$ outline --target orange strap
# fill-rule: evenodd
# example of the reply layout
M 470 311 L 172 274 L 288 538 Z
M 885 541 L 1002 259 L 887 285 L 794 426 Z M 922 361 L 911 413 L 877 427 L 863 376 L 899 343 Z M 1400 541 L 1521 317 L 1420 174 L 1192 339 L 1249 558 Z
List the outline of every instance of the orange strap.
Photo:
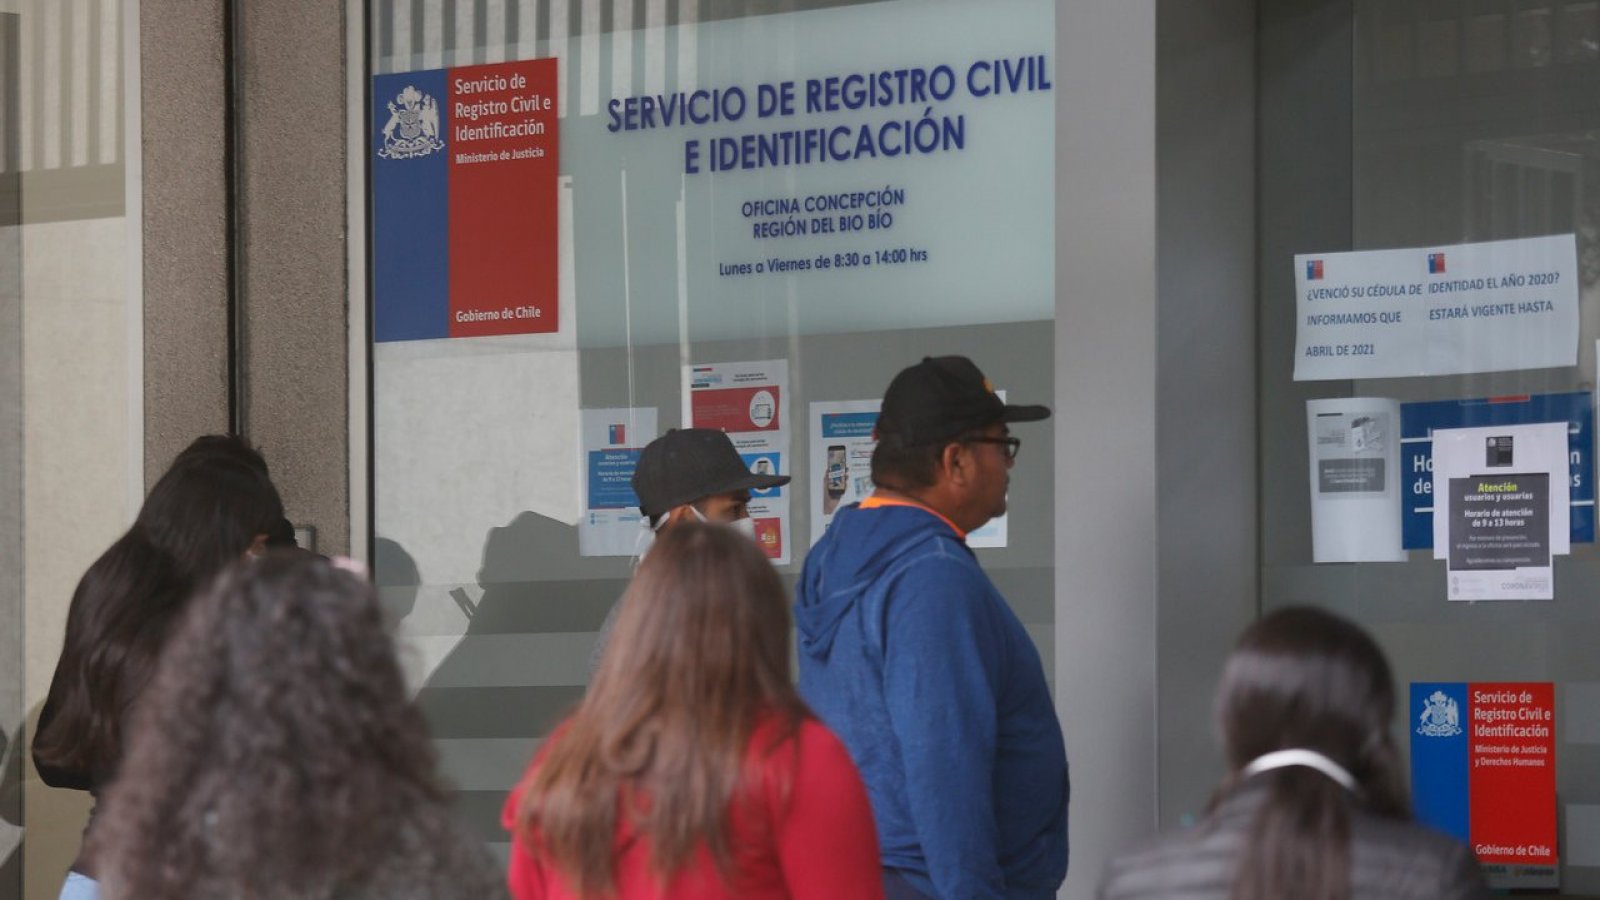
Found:
M 885 497 L 875 494 L 860 502 L 860 508 L 865 510 L 892 507 L 903 507 L 920 509 L 936 517 L 942 521 L 962 540 L 966 539 L 967 533 L 955 525 L 948 517 L 929 507 L 912 501 Z

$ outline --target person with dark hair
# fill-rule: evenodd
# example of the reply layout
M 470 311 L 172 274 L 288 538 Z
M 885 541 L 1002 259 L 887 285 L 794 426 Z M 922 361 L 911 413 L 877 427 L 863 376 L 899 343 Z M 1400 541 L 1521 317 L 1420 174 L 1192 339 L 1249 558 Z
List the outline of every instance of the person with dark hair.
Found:
M 755 523 L 747 511 L 752 491 L 781 487 L 791 482 L 791 476 L 750 472 L 727 433 L 709 428 L 671 429 L 642 448 L 631 483 L 652 536 L 680 523 L 710 523 L 726 525 L 755 541 Z M 589 661 L 591 674 L 597 669 L 620 609 L 615 604 L 604 619 Z
M 843 744 L 808 712 L 791 683 L 788 601 L 776 571 L 756 546 L 727 527 L 685 523 L 664 531 L 623 596 L 615 632 L 586 697 L 541 749 L 504 808 L 504 823 L 515 839 L 508 877 L 516 900 L 564 900 L 594 897 L 714 900 L 877 900 L 883 896 L 870 809 L 863 785 Z
M 969 358 L 927 358 L 897 374 L 884 394 L 871 470 L 877 488 L 867 500 L 842 508 L 806 559 L 797 592 L 801 694 L 841 737 L 861 766 L 876 818 L 886 889 L 890 898 L 1053 898 L 1067 870 L 1068 771 L 1063 739 L 1038 652 L 1022 624 L 980 565 L 965 535 L 1005 512 L 1010 469 L 1020 445 L 1007 423 L 1043 420 L 1051 413 L 1043 406 L 1009 406 Z
M 91 565 L 78 584 L 69 607 L 62 650 L 32 743 L 32 755 L 43 782 L 54 787 L 85 790 L 96 796 L 115 774 L 122 756 L 127 713 L 148 681 L 171 627 L 193 593 L 230 562 L 264 550 L 270 530 L 283 519 L 282 503 L 259 454 L 239 437 L 202 436 L 181 453 L 149 493 L 132 527 Z M 63 887 L 62 898 L 94 898 L 97 868 L 86 842 Z M 86 835 L 92 834 L 96 820 L 92 813 Z
M 720 430 L 705 428 L 671 429 L 644 447 L 631 481 L 642 511 L 654 532 L 678 522 L 721 522 L 754 536 L 746 507 L 752 490 L 765 490 L 789 484 L 790 476 L 772 474 L 769 469 L 758 474 L 748 469 L 728 436 Z
M 408 694 L 374 591 L 359 564 L 287 549 L 235 564 L 193 601 L 135 712 L 122 771 L 106 793 L 102 820 L 89 840 L 100 864 L 107 899 L 249 898 L 260 900 L 481 900 L 504 895 L 504 886 L 486 849 L 452 820 L 424 721 Z
M 1217 694 L 1217 716 L 1229 769 L 1204 819 L 1194 827 L 1117 858 L 1108 867 L 1098 895 L 1105 900 L 1278 900 L 1476 900 L 1489 896 L 1471 850 L 1453 839 L 1411 822 L 1399 762 L 1390 730 L 1396 701 L 1392 674 L 1382 651 L 1364 630 L 1343 618 L 1314 608 L 1286 608 L 1266 615 L 1245 631 L 1226 664 Z
M 206 435 L 196 439 L 175 458 L 173 465 L 178 466 L 188 461 L 209 456 L 221 456 L 233 459 L 258 471 L 262 477 L 270 479 L 267 463 L 261 452 L 235 435 Z M 266 533 L 265 547 L 271 549 L 297 547 L 294 525 L 285 517 L 281 517 Z

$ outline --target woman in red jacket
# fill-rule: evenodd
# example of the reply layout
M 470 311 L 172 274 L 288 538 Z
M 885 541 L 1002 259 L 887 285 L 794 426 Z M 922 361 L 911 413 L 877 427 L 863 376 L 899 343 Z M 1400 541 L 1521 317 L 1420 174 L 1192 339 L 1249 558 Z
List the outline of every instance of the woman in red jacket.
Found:
M 504 824 L 515 836 L 508 881 L 517 900 L 614 897 L 620 900 L 695 898 L 878 900 L 884 896 L 872 814 L 863 785 L 842 743 L 810 714 L 791 685 L 789 604 L 775 570 L 750 540 L 725 526 L 692 524 L 662 532 L 623 598 L 618 620 L 587 697 L 546 743 L 505 805 Z

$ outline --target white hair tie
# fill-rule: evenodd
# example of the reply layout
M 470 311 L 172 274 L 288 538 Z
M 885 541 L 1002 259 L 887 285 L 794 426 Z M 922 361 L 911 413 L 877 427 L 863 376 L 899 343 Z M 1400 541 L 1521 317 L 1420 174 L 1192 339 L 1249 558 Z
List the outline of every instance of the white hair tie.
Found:
M 1356 780 L 1346 769 L 1324 754 L 1306 749 L 1295 748 L 1270 752 L 1254 759 L 1242 769 L 1242 776 L 1246 778 L 1271 770 L 1296 766 L 1314 769 L 1336 782 L 1347 790 L 1354 792 L 1359 789 Z

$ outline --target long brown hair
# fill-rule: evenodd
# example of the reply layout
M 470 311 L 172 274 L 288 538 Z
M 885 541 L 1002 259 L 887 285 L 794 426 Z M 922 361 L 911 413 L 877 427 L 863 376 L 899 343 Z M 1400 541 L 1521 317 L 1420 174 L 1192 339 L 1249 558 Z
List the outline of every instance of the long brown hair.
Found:
M 188 897 L 318 898 L 343 895 L 423 856 L 456 875 L 464 896 L 494 896 L 494 880 L 473 882 L 478 860 L 455 835 L 425 725 L 407 692 L 373 589 L 364 579 L 304 551 L 275 551 L 258 560 L 236 563 L 191 604 L 135 713 L 124 767 L 109 789 L 92 837 L 107 898 Z
M 1334 760 L 1353 776 L 1359 789 L 1352 795 L 1321 772 L 1295 767 L 1273 770 L 1255 777 L 1267 783 L 1267 796 L 1257 815 L 1232 889 L 1235 900 L 1293 897 L 1303 900 L 1347 900 L 1350 896 L 1350 810 L 1352 806 L 1389 818 L 1410 818 L 1390 728 L 1395 706 L 1394 683 L 1388 662 L 1374 640 L 1356 624 L 1320 609 L 1295 606 L 1268 614 L 1246 630 L 1228 661 L 1218 690 L 1217 711 L 1231 772 L 1218 797 L 1231 793 L 1241 782 L 1240 770 L 1257 758 L 1273 751 L 1295 748 L 1314 750 Z
M 702 845 L 709 851 L 725 881 L 732 881 L 740 848 L 731 835 L 730 814 L 745 785 L 745 754 L 758 725 L 771 715 L 779 723 L 768 751 L 776 750 L 808 714 L 792 684 L 790 673 L 790 618 L 787 597 L 774 568 L 749 539 L 723 526 L 680 523 L 660 534 L 623 597 L 617 622 L 588 694 L 546 751 L 522 798 L 518 816 L 518 837 L 530 851 L 547 857 L 581 896 L 608 895 L 615 887 L 614 847 L 620 815 L 626 815 L 650 846 L 652 870 L 665 884 Z

